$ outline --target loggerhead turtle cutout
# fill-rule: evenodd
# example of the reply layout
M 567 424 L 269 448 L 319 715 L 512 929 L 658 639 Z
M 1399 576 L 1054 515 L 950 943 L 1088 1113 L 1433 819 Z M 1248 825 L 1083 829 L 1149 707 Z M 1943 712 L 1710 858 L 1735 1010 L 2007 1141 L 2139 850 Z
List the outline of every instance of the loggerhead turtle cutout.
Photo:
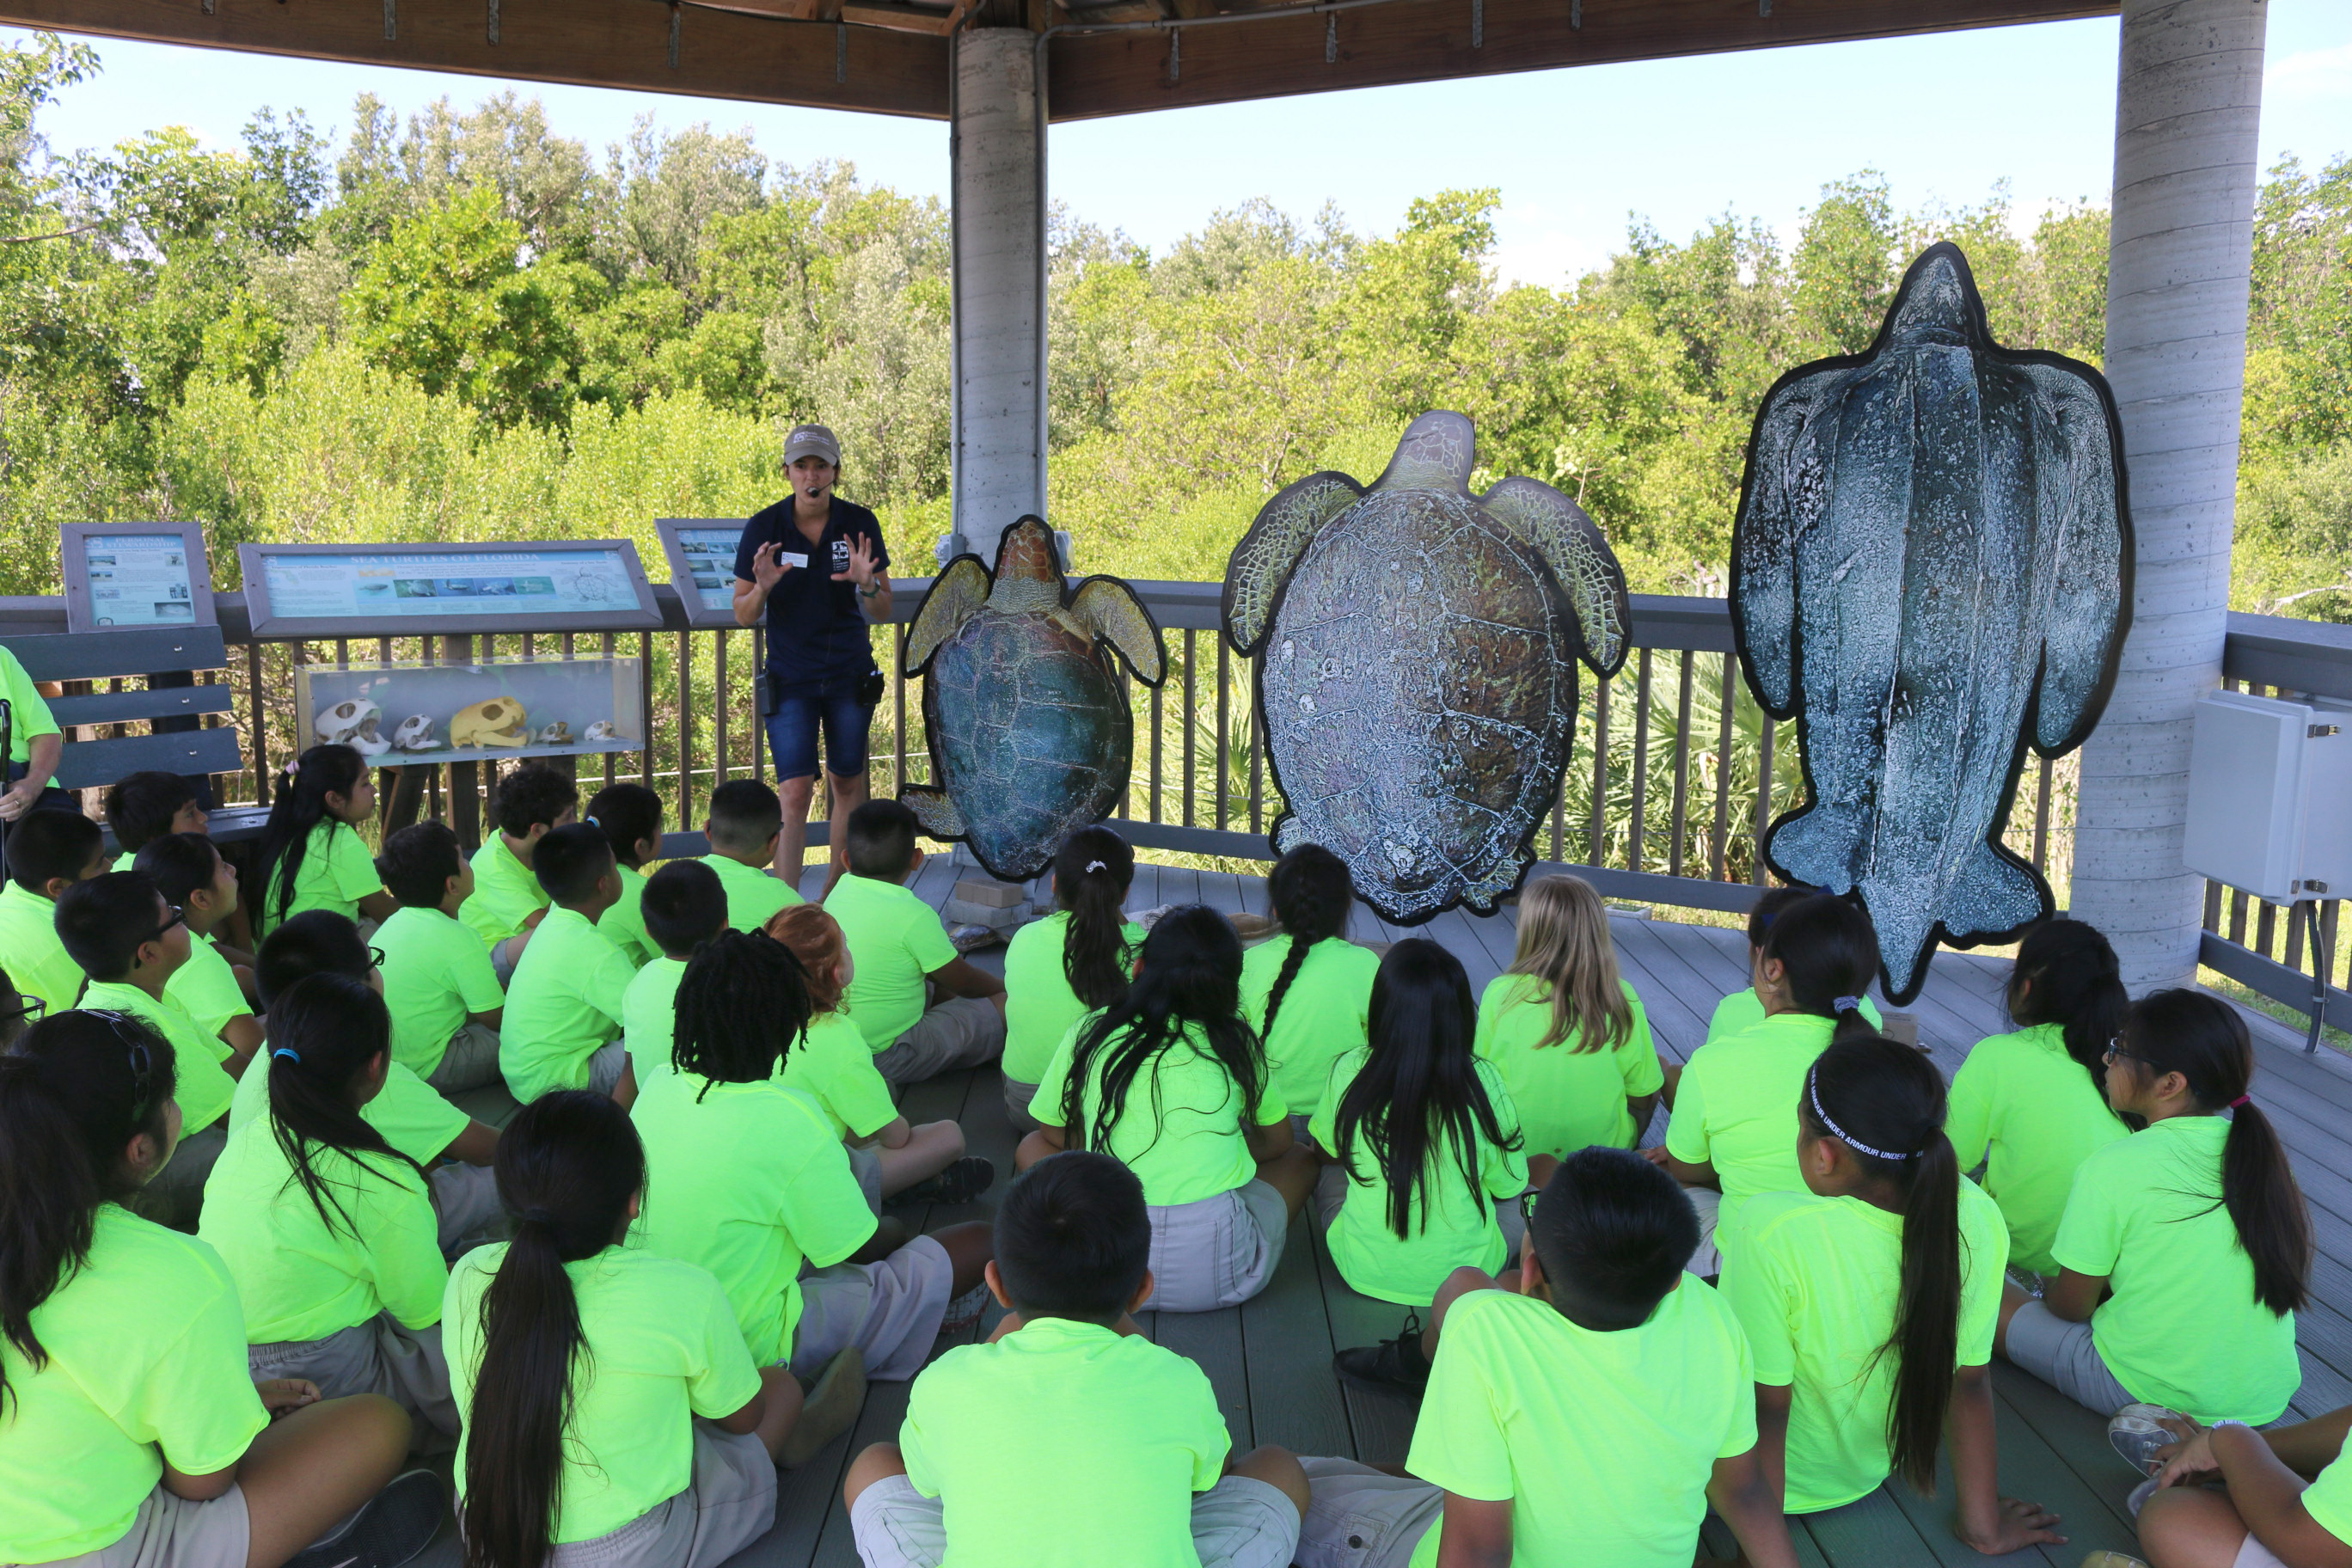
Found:
M 1070 590 L 1061 574 L 1054 536 L 1039 518 L 1026 515 L 1002 532 L 992 571 L 975 554 L 960 555 L 935 581 L 912 618 L 900 660 L 904 676 L 924 678 L 922 712 L 939 783 L 904 787 L 900 796 L 932 838 L 964 842 L 992 876 L 1022 881 L 1043 873 L 1070 835 L 1108 816 L 1125 795 L 1131 763 L 1132 716 L 1114 658 L 1123 659 L 1139 680 L 1156 689 L 1165 677 L 1166 657 L 1157 623 L 1125 581 L 1090 576 Z
M 1799 366 L 1774 384 L 1757 415 L 1734 535 L 1730 605 L 1738 650 L 1759 703 L 1775 719 L 1796 719 L 1806 801 L 1771 824 L 1763 854 L 1782 878 L 1858 896 L 1875 923 L 1887 995 L 1903 1004 L 1917 994 L 1938 939 L 1962 948 L 2006 941 L 2053 913 L 2053 894 L 2038 870 L 2001 843 L 2027 749 L 2053 759 L 2085 741 L 2107 700 L 2129 621 L 2133 551 L 2121 436 L 2111 392 L 2096 369 L 2048 352 L 2003 350 L 1990 338 L 1983 303 L 1959 248 L 1939 242 L 1913 262 L 1869 351 Z
M 1559 797 L 1578 715 L 1578 661 L 1606 678 L 1629 653 L 1630 605 L 1623 573 L 1601 532 L 1572 500 L 1539 481 L 1512 477 L 1473 497 L 1474 427 L 1462 414 L 1426 412 L 1407 428 L 1388 468 L 1369 489 L 1340 472 L 1317 472 L 1284 489 L 1265 506 L 1229 561 L 1223 604 L 1225 632 L 1236 650 L 1255 657 L 1257 709 L 1275 779 L 1286 805 L 1270 837 L 1277 853 L 1308 841 L 1328 847 L 1349 865 L 1359 894 L 1387 920 L 1411 926 L 1462 903 L 1484 915 L 1520 884 L 1532 862 L 1536 827 Z

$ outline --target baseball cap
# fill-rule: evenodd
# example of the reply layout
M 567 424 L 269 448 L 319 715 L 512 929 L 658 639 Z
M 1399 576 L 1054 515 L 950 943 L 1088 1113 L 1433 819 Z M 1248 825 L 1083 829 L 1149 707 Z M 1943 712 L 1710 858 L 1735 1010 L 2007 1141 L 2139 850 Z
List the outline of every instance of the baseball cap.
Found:
M 794 426 L 789 433 L 784 448 L 783 459 L 788 466 L 805 457 L 816 457 L 837 468 L 840 462 L 838 443 L 830 428 L 820 425 L 805 424 Z

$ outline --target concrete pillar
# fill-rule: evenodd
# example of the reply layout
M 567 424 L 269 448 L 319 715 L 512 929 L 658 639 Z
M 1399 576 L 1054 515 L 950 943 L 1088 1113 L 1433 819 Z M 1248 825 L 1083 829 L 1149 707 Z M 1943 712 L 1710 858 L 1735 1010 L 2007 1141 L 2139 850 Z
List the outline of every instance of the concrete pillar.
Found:
M 957 547 L 992 556 L 998 532 L 1025 513 L 1045 514 L 1045 134 L 1034 34 L 1022 28 L 982 28 L 956 35 L 950 127 L 954 369 L 953 518 Z
M 2193 703 L 2219 684 L 2230 581 L 2266 12 L 2263 0 L 2123 0 L 2105 370 L 2120 407 L 2137 540 L 2135 616 L 2112 700 L 2083 753 L 2071 911 L 2109 934 L 2133 992 L 2194 981 L 2203 883 L 2181 866 Z

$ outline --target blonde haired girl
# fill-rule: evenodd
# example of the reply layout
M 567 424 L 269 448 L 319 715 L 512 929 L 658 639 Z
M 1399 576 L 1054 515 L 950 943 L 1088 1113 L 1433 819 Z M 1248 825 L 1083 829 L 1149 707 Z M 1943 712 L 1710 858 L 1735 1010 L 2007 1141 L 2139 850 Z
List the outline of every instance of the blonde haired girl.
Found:
M 1559 1158 L 1592 1144 L 1634 1147 L 1649 1121 L 1664 1079 L 1643 1007 L 1633 989 L 1621 978 L 1604 906 L 1591 884 L 1574 876 L 1553 875 L 1531 881 L 1520 898 L 1517 953 L 1508 970 L 1486 985 L 1479 1008 L 1475 1049 L 1499 1070 L 1518 1109 L 1528 1155 Z

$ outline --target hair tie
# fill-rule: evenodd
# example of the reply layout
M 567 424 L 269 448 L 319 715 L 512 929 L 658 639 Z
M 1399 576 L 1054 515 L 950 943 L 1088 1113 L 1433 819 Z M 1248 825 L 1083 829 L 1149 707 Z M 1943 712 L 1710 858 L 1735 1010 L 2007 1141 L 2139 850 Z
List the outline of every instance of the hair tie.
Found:
M 1084 870 L 1089 873 L 1107 869 L 1107 863 L 1097 858 L 1088 862 Z
M 518 1211 L 516 1216 L 519 1222 L 548 1226 L 553 1226 L 560 1223 L 559 1218 L 553 1212 L 544 1207 L 531 1206 Z
M 1838 1126 L 1826 1111 L 1819 1099 L 1817 1086 L 1817 1069 L 1809 1069 L 1807 1086 L 1808 1097 L 1816 1117 L 1830 1133 L 1860 1153 L 1885 1161 L 1897 1162 L 1916 1157 L 1921 1152 L 1897 1152 L 1880 1150 L 1861 1142 Z
M 295 1060 L 299 1066 L 301 1062 L 301 1058 L 294 1049 L 287 1047 L 277 1047 L 272 1052 L 273 1058 L 283 1058 Z
M 1861 1005 L 1861 998 L 1851 995 L 1842 995 L 1834 999 L 1832 1005 L 1833 1013 L 1838 1014 L 1858 1010 Z
M 2242 1094 L 2228 1102 L 2229 1108 L 2232 1110 L 2248 1106 L 2250 1102 L 2250 1095 Z

